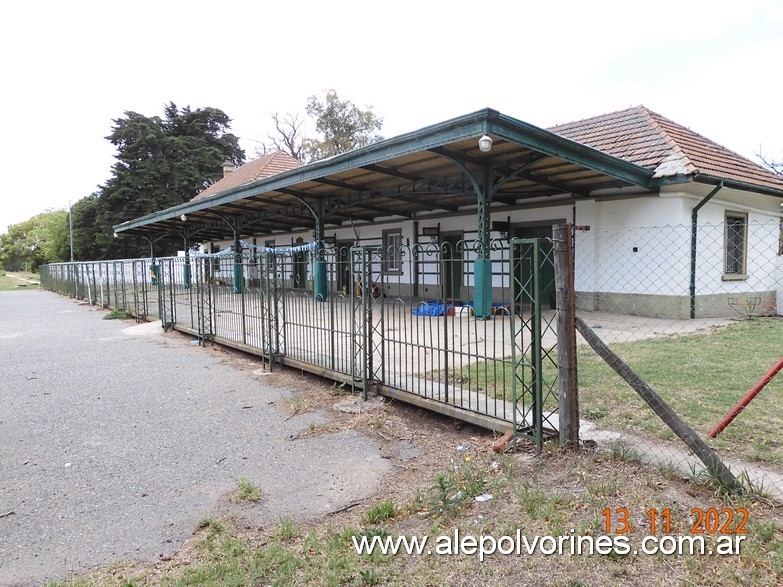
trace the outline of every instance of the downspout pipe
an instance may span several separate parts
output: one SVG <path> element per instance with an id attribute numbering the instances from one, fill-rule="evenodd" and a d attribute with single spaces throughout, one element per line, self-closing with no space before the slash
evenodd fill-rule
<path id="1" fill-rule="evenodd" d="M 697 263 L 696 259 L 697 251 L 698 223 L 698 211 L 713 198 L 724 186 L 724 182 L 720 181 L 716 187 L 708 194 L 692 209 L 691 224 L 691 241 L 690 264 L 690 319 L 696 319 L 696 275 Z"/>

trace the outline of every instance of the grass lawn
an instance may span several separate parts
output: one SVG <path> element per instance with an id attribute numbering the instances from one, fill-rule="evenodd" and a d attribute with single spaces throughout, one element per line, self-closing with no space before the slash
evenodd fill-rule
<path id="1" fill-rule="evenodd" d="M 783 318 L 762 318 L 743 321 L 706 333 L 613 344 L 608 345 L 691 426 L 706 439 L 712 429 L 746 393 L 783 355 Z M 579 345 L 578 360 L 581 414 L 601 427 L 630 431 L 637 430 L 666 439 L 672 435 L 632 389 L 586 345 Z M 779 432 L 783 427 L 783 414 L 779 407 L 783 398 L 783 375 L 778 375 L 769 384 L 717 439 L 709 441 L 720 453 L 765 462 L 783 464 L 783 441 Z"/>
<path id="2" fill-rule="evenodd" d="M 709 432 L 783 355 L 783 318 L 758 318 L 739 322 L 707 332 L 622 343 L 613 343 L 608 346 L 666 401 L 673 410 L 723 455 L 783 465 L 783 438 L 779 435 L 783 425 L 783 413 L 778 407 L 783 399 L 783 373 L 777 376 L 716 440 L 707 439 Z M 640 433 L 664 440 L 673 439 L 674 435 L 630 387 L 587 344 L 579 344 L 577 353 L 581 417 L 592 421 L 601 428 Z M 514 369 L 509 356 L 499 361 L 472 364 L 452 373 L 451 382 L 466 389 L 485 392 L 491 397 L 511 399 Z M 556 366 L 545 357 L 543 364 L 544 409 L 555 410 L 557 406 Z M 519 367 L 517 379 L 530 385 L 531 375 L 529 367 Z M 444 372 L 424 373 L 427 379 L 444 381 Z"/>
<path id="3" fill-rule="evenodd" d="M 29 288 L 33 289 L 38 287 L 38 284 L 33 285 L 24 280 L 26 279 L 32 281 L 38 282 L 39 278 L 38 274 L 23 272 L 7 272 L 0 271 L 0 291 L 12 291 L 20 289 Z"/>

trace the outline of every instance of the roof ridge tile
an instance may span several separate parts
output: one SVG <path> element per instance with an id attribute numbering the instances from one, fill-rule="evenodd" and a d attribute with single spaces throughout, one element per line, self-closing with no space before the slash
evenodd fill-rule
<path id="1" fill-rule="evenodd" d="M 192 200 L 200 199 L 214 195 L 224 190 L 242 185 L 299 167 L 302 163 L 283 151 L 276 150 L 246 162 L 200 192 Z"/>

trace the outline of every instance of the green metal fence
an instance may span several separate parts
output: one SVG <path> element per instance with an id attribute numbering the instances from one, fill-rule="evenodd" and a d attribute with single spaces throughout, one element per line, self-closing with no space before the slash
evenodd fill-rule
<path id="1" fill-rule="evenodd" d="M 47 289 L 73 298 L 82 299 L 100 307 L 125 310 L 140 320 L 151 320 L 160 318 L 159 309 L 157 281 L 151 274 L 153 261 L 148 259 L 91 262 L 63 263 L 44 265 L 39 268 L 42 286 Z"/>
<path id="2" fill-rule="evenodd" d="M 492 299 L 490 316 L 477 316 L 474 305 L 477 294 L 474 277 L 480 246 L 470 241 L 394 246 L 340 247 L 328 244 L 313 250 L 247 250 L 214 255 L 192 253 L 181 257 L 99 262 L 52 264 L 42 269 L 42 285 L 48 289 L 105 307 L 124 309 L 140 319 L 159 319 L 165 329 L 176 329 L 193 335 L 203 344 L 217 342 L 260 355 L 271 365 L 288 364 L 326 375 L 364 393 L 374 391 L 497 429 L 513 426 L 540 446 L 547 432 L 554 431 L 557 408 L 554 314 L 549 302 L 553 284 L 551 245 L 538 246 L 536 240 L 491 242 L 493 274 L 481 299 Z"/>
<path id="3" fill-rule="evenodd" d="M 775 408 L 783 380 L 779 375 L 716 440 L 706 439 L 708 432 L 780 358 L 783 270 L 778 221 L 700 225 L 694 247 L 692 226 L 576 228 L 567 254 L 569 279 L 555 281 L 553 238 L 493 240 L 486 251 L 478 242 L 452 239 L 383 248 L 381 238 L 357 248 L 327 244 L 317 249 L 249 250 L 221 255 L 56 264 L 41 267 L 41 282 L 47 289 L 105 307 L 125 309 L 140 319 L 159 319 L 164 327 L 190 333 L 205 344 L 215 341 L 260 355 L 271 366 L 287 364 L 331 377 L 365 393 L 373 391 L 495 429 L 509 428 L 539 446 L 560 428 L 561 416 L 580 430 L 582 440 L 685 473 L 698 473 L 700 466 L 642 399 L 581 340 L 567 338 L 570 329 L 554 309 L 555 296 L 568 289 L 574 314 L 720 455 L 737 461 L 730 465 L 736 474 L 783 493 L 783 458 L 776 432 L 781 424 Z M 573 389 L 566 386 L 559 354 L 572 355 Z M 489 268 L 490 278 L 475 276 Z"/>

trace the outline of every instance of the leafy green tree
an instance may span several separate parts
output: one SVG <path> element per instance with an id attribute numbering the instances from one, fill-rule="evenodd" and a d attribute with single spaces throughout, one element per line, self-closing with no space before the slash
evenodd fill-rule
<path id="1" fill-rule="evenodd" d="M 73 209 L 75 254 L 77 259 L 103 259 L 150 255 L 149 242 L 130 236 L 114 237 L 112 226 L 187 201 L 222 176 L 222 163 L 228 160 L 239 166 L 244 160 L 244 153 L 239 146 L 237 137 L 229 132 L 231 121 L 225 113 L 216 108 L 180 109 L 173 102 L 164 107 L 164 117 L 149 117 L 136 112 L 126 111 L 124 117 L 115 119 L 111 134 L 106 137 L 117 149 L 116 162 L 112 168 L 112 176 L 96 193 L 78 202 Z M 163 242 L 156 246 L 155 254 L 160 255 L 175 252 L 179 241 Z"/>
<path id="2" fill-rule="evenodd" d="M 49 213 L 49 217 L 44 229 L 43 253 L 47 263 L 68 261 L 70 258 L 70 236 L 68 214 L 68 210 L 57 210 Z"/>
<path id="3" fill-rule="evenodd" d="M 341 100 L 334 89 L 325 92 L 323 100 L 316 96 L 311 96 L 308 101 L 306 111 L 309 116 L 315 119 L 315 125 L 322 138 L 305 140 L 305 151 L 309 161 L 315 161 L 362 147 L 384 139 L 378 133 L 384 121 L 375 115 L 371 107 L 361 111 L 351 100 Z"/>
<path id="4" fill-rule="evenodd" d="M 312 95 L 308 100 L 306 107 L 306 116 L 312 119 L 319 138 L 306 139 L 306 118 L 296 114 L 273 114 L 272 119 L 275 125 L 275 131 L 261 147 L 258 154 L 265 154 L 274 150 L 282 151 L 303 162 L 311 162 L 353 150 L 383 139 L 378 133 L 384 121 L 374 113 L 372 107 L 362 110 L 349 100 L 341 100 L 334 88 L 324 93 L 323 97 Z"/>
<path id="5" fill-rule="evenodd" d="M 105 258 L 102 253 L 107 250 L 113 236 L 108 236 L 104 227 L 98 219 L 101 213 L 100 192 L 94 192 L 93 194 L 78 201 L 73 205 L 71 211 L 73 228 L 74 260 L 94 260 Z M 118 259 L 124 256 L 119 254 Z"/>
<path id="6" fill-rule="evenodd" d="M 40 264 L 51 262 L 63 261 L 62 236 L 63 219 L 65 219 L 65 228 L 67 232 L 67 212 L 61 210 L 43 212 L 21 223 L 10 226 L 7 233 L 0 235 L 0 265 L 9 270 L 26 270 L 35 271 Z M 65 255 L 69 252 L 66 248 Z M 65 237 L 69 236 L 66 231 Z"/>

